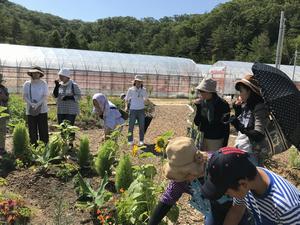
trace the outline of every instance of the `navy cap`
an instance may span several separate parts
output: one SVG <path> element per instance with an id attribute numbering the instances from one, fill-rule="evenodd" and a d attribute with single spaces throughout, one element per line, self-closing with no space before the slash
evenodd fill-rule
<path id="1" fill-rule="evenodd" d="M 245 175 L 249 169 L 255 167 L 248 158 L 250 154 L 240 149 L 232 147 L 225 147 L 213 153 L 208 163 L 208 178 L 205 182 L 201 189 L 204 196 L 209 199 L 214 200 L 218 199 L 223 196 L 229 187 L 240 179 L 245 177 Z"/>

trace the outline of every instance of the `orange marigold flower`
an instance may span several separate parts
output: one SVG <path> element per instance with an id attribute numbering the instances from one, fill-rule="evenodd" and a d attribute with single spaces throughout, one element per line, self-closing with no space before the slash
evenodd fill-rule
<path id="1" fill-rule="evenodd" d="M 101 210 L 97 209 L 97 210 L 96 214 L 100 214 L 101 212 Z"/>
<path id="2" fill-rule="evenodd" d="M 125 192 L 124 188 L 122 188 L 118 191 L 120 191 L 120 193 L 124 193 Z"/>

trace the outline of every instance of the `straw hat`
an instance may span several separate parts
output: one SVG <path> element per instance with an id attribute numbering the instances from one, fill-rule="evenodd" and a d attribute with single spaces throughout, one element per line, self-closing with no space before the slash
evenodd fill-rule
<path id="1" fill-rule="evenodd" d="M 206 161 L 206 156 L 197 149 L 194 143 L 193 139 L 186 137 L 177 137 L 169 142 L 168 147 L 167 145 L 166 152 L 168 161 L 164 167 L 165 176 L 169 179 L 174 180 L 179 182 L 186 181 L 188 175 L 193 175 L 197 177 L 200 177 L 204 175 L 204 165 Z"/>
<path id="2" fill-rule="evenodd" d="M 216 92 L 216 88 L 217 82 L 214 80 L 210 78 L 204 78 L 196 88 L 196 90 L 207 92 L 214 93 Z"/>
<path id="3" fill-rule="evenodd" d="M 257 80 L 255 79 L 253 75 L 249 74 L 247 75 L 243 78 L 244 79 L 238 80 L 235 82 L 235 89 L 239 91 L 240 89 L 240 88 L 239 84 L 243 84 L 248 87 L 254 92 L 259 95 L 261 95 L 260 90 L 259 84 Z"/>
<path id="4" fill-rule="evenodd" d="M 34 67 L 31 67 L 27 73 L 29 76 L 32 76 L 33 73 L 39 73 L 41 78 L 42 77 L 44 76 L 44 71 L 40 68 L 42 67 L 36 66 L 32 66 Z"/>

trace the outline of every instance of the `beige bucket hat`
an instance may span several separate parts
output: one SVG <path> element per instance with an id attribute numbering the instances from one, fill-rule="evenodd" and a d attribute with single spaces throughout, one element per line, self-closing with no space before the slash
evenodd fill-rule
<path id="1" fill-rule="evenodd" d="M 195 177 L 200 177 L 204 175 L 205 166 L 204 166 L 207 160 L 206 154 L 199 151 L 196 147 L 194 143 L 193 139 L 186 137 L 178 137 L 171 140 L 167 146 L 166 151 L 168 162 L 164 165 L 164 169 L 165 175 L 168 179 L 174 180 L 179 182 L 187 180 L 187 176 L 191 174 L 197 176 Z"/>

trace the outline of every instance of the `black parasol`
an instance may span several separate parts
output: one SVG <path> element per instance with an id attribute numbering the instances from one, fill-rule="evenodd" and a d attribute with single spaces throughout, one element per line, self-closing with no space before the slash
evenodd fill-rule
<path id="1" fill-rule="evenodd" d="M 267 105 L 279 124 L 287 140 L 297 148 L 300 150 L 300 93 L 296 86 L 290 78 L 284 73 L 280 70 L 270 66 L 260 63 L 255 63 L 252 67 L 252 69 L 254 76 L 260 84 L 261 88 L 262 95 Z"/>

